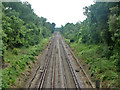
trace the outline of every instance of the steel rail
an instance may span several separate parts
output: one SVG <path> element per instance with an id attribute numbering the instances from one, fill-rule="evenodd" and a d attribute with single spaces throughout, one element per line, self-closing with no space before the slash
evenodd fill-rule
<path id="1" fill-rule="evenodd" d="M 89 78 L 83 67 L 82 67 L 82 65 L 80 64 L 79 60 L 76 57 L 70 48 L 69 48 L 69 45 L 66 44 L 73 58 L 75 59 L 83 73 L 83 72 L 86 78 L 86 77 L 90 85 L 92 88 L 95 88 L 95 86 Z M 63 39 L 64 40 L 64 39 Z M 65 42 L 65 41 L 64 42 Z"/>
<path id="2" fill-rule="evenodd" d="M 62 67 L 64 79 L 64 88 L 67 89 L 67 82 L 66 77 L 64 72 L 65 72 L 64 64 L 62 64 Z M 63 58 L 61 54 L 62 52 L 60 50 L 60 39 L 58 42 L 59 54 L 60 58 L 61 57 L 62 62 L 63 62 Z"/>
<path id="3" fill-rule="evenodd" d="M 35 78 L 37 74 L 40 69 L 40 66 L 37 67 L 39 68 L 37 68 L 35 73 L 32 79 L 31 80 L 29 86 L 28 84 L 28 89 L 31 87 L 32 83 Z M 52 40 L 51 38 L 49 45 L 46 47 L 49 49 L 51 45 Z M 46 60 L 47 57 L 44 59 Z M 48 56 L 48 52 L 47 55 L 46 56 Z"/>
<path id="4" fill-rule="evenodd" d="M 68 55 L 65 47 L 62 41 L 61 40 L 61 44 L 65 53 L 66 58 L 68 65 L 70 69 L 70 71 L 72 75 L 74 81 L 77 89 L 80 90 L 80 86 L 78 80 L 77 81 L 77 76 L 76 76 L 73 68 L 71 64 L 70 59 Z"/>
<path id="5" fill-rule="evenodd" d="M 43 72 L 40 79 L 40 81 L 37 87 L 40 90 L 42 89 L 47 71 L 47 69 L 50 61 L 50 58 L 52 54 L 53 46 L 54 45 L 54 39 L 55 37 L 54 36 L 52 42 L 51 42 L 51 48 L 50 48 L 50 52 L 49 55 L 48 54 L 47 60 L 45 64 L 44 69 L 43 69 Z M 53 43 L 52 42 L 53 42 Z M 53 45 L 52 44 L 53 44 Z"/>
<path id="6" fill-rule="evenodd" d="M 55 56 L 53 54 L 53 65 L 52 69 L 53 67 L 52 74 L 52 90 L 54 88 L 55 78 Z"/>

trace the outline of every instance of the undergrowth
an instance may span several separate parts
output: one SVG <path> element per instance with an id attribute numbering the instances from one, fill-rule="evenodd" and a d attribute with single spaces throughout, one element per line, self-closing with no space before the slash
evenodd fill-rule
<path id="1" fill-rule="evenodd" d="M 116 57 L 120 57 L 115 54 L 113 53 L 115 52 L 110 52 L 109 47 L 108 47 L 104 45 L 89 45 L 74 43 L 70 43 L 70 47 L 72 47 L 75 51 L 77 55 L 77 56 L 80 60 L 82 57 L 83 62 L 87 64 L 88 64 L 88 69 L 89 67 L 91 77 L 94 77 L 94 81 L 95 80 L 99 79 L 101 82 L 101 83 L 105 83 L 104 86 L 107 87 L 119 87 L 119 75 L 118 77 L 119 73 L 119 68 L 117 67 L 117 63 L 115 62 L 119 59 Z"/>
<path id="2" fill-rule="evenodd" d="M 41 51 L 43 50 L 45 46 L 48 41 L 48 39 L 45 39 L 41 41 L 38 45 L 32 46 L 31 46 L 28 48 L 22 47 L 24 48 L 16 48 L 12 50 L 7 50 L 5 53 L 4 64 L 8 65 L 4 68 L 3 67 L 2 74 L 2 88 L 7 88 L 13 85 L 15 82 L 18 76 L 25 70 L 26 66 L 30 67 L 29 64 L 31 61 L 34 63 L 36 59 L 35 56 L 37 56 L 40 52 Z"/>

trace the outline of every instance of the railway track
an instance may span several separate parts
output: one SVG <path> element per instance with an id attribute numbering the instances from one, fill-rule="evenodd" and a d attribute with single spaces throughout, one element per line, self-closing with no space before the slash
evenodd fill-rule
<path id="1" fill-rule="evenodd" d="M 47 59 L 47 60 L 44 67 L 43 72 L 40 79 L 39 83 L 37 87 L 39 89 L 43 88 L 44 82 L 46 76 L 47 70 L 49 67 L 48 68 L 50 60 L 50 59 L 52 55 L 52 51 L 54 48 L 53 49 L 54 41 L 55 37 L 53 37 L 53 41 L 52 39 L 51 44 L 49 50 L 51 52 L 48 52 L 48 55 L 46 59 Z M 52 85 L 52 87 L 53 87 L 53 86 Z"/>
<path id="2" fill-rule="evenodd" d="M 70 69 L 70 71 L 72 75 L 75 85 L 77 89 L 80 89 L 80 85 L 79 85 L 78 81 L 74 72 L 74 70 L 70 62 L 70 59 L 67 53 L 66 49 L 61 40 L 60 41 L 65 54 L 68 65 Z M 61 55 L 61 57 L 62 57 L 62 56 Z"/>
<path id="3" fill-rule="evenodd" d="M 49 48 L 48 53 L 46 56 L 45 60 L 45 64 L 39 79 L 38 80 L 37 86 L 35 88 L 39 89 L 40 90 L 44 88 L 53 88 L 51 89 L 58 88 L 66 88 L 64 89 L 71 88 L 75 88 L 79 90 L 84 87 L 85 88 L 88 86 L 83 82 L 82 78 L 78 78 L 79 76 L 81 77 L 82 75 L 76 72 L 75 71 L 76 66 L 77 68 L 80 67 L 80 69 L 82 69 L 84 68 L 81 68 L 79 63 L 76 58 L 72 52 L 73 51 L 69 51 L 70 53 L 68 54 L 68 49 L 67 49 L 61 36 L 58 32 L 56 32 L 52 39 L 51 40 L 51 41 L 48 47 Z M 37 71 L 38 72 L 40 67 L 38 67 L 38 70 L 37 68 L 36 73 L 29 86 L 30 89 L 31 87 L 32 81 L 34 80 L 36 75 L 37 75 Z M 88 82 L 89 81 L 92 88 L 93 88 L 91 81 L 88 78 Z M 72 61 L 71 58 L 71 57 L 73 57 L 72 59 L 75 59 L 75 61 Z M 77 66 L 73 63 L 78 63 L 78 66 Z M 86 78 L 86 73 L 84 75 Z M 85 70 L 82 70 L 83 71 Z"/>
<path id="4" fill-rule="evenodd" d="M 47 65 L 49 64 L 49 58 L 51 54 L 51 52 L 53 48 L 54 40 L 54 36 L 50 41 L 50 42 L 47 48 L 48 48 L 48 52 L 45 58 L 46 62 L 42 71 L 42 72 L 46 72 Z M 40 66 L 37 67 L 39 68 L 37 68 L 35 73 L 34 76 L 30 82 L 29 87 L 28 85 L 28 89 L 33 88 L 32 85 L 34 80 L 35 80 L 38 73 L 41 69 L 40 70 Z M 42 80 L 44 77 L 44 73 L 43 73 L 39 76 L 41 77 L 40 80 L 37 81 L 39 81 L 36 87 L 34 88 L 39 88 L 40 84 L 44 83 L 42 81 Z M 41 81 L 41 82 L 40 83 L 40 81 Z"/>
<path id="5" fill-rule="evenodd" d="M 72 56 L 76 61 L 80 67 L 82 71 L 87 79 L 89 83 L 92 88 L 95 88 L 95 86 L 89 78 L 87 74 L 78 60 L 70 48 L 68 47 L 70 52 Z"/>
<path id="6" fill-rule="evenodd" d="M 69 50 L 69 53 L 74 59 L 80 68 L 83 73 L 86 79 L 86 78 L 90 86 L 90 88 L 95 88 L 95 86 L 92 81 L 90 79 L 77 58 L 76 57 L 70 48 L 69 46 L 70 46 L 65 43 L 64 39 L 61 37 L 63 41 L 62 41 L 64 44 L 63 46 L 66 46 L 66 47 Z M 66 54 L 67 54 L 67 51 Z M 65 48 L 65 47 L 64 47 Z M 68 55 L 69 56 L 69 55 Z"/>
<path id="7" fill-rule="evenodd" d="M 74 59 L 75 62 L 76 60 L 76 62 L 80 68 L 84 75 L 84 76 L 87 80 L 90 86 L 89 88 L 95 88 L 95 86 L 88 76 L 84 69 L 83 68 L 79 61 L 74 54 L 70 48 L 69 45 L 67 45 L 62 37 L 61 36 L 62 40 L 61 38 L 62 41 L 60 42 L 62 42 L 66 45 L 63 45 L 65 49 L 65 46 L 69 51 L 69 53 L 68 55 L 67 51 L 66 53 L 69 57 L 69 55 L 70 54 Z"/>

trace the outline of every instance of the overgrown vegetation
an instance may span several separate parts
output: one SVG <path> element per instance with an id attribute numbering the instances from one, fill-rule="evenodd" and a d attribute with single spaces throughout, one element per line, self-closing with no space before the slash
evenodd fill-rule
<path id="1" fill-rule="evenodd" d="M 69 45 L 73 48 L 74 48 L 75 51 L 78 58 L 81 59 L 82 57 L 83 63 L 89 64 L 88 65 L 88 69 L 90 70 L 90 74 L 92 78 L 93 76 L 93 80 L 98 80 L 98 79 L 100 80 L 102 85 L 104 85 L 104 87 L 112 87 L 119 86 L 118 77 L 118 70 L 117 72 L 118 67 L 116 67 L 116 63 L 115 58 L 114 56 L 111 56 L 109 60 L 107 57 L 107 56 L 109 53 L 108 48 L 107 46 L 99 45 L 88 45 L 82 44 L 72 43 Z"/>
<path id="2" fill-rule="evenodd" d="M 9 87 L 15 83 L 17 77 L 25 70 L 26 66 L 28 66 L 30 62 L 35 60 L 34 56 L 37 56 L 38 54 L 43 48 L 48 40 L 48 37 L 50 37 L 54 31 L 55 25 L 54 23 L 47 22 L 47 19 L 43 17 L 39 17 L 36 15 L 28 2 L 5 2 L 3 3 L 2 4 L 2 34 L 0 31 L 0 35 L 2 35 L 2 43 L 0 43 L 0 46 L 4 46 L 1 48 L 0 47 L 0 51 L 2 51 L 2 55 L 1 53 L 0 55 L 2 58 L 2 63 L 3 61 L 2 68 L 3 66 L 2 75 L 2 87 L 5 88 Z"/>
<path id="3" fill-rule="evenodd" d="M 91 77 L 95 77 L 95 80 L 100 79 L 100 80 L 104 85 L 102 86 L 107 87 L 120 87 L 120 77 L 119 79 L 120 71 L 120 2 L 112 3 L 98 3 L 98 2 L 93 5 L 84 8 L 84 15 L 88 16 L 87 17 L 83 22 L 79 22 L 75 24 L 71 23 L 68 23 L 60 28 L 56 28 L 56 31 L 60 31 L 66 39 L 66 40 L 75 51 L 78 57 L 82 59 L 84 63 L 88 64 L 88 69 L 89 67 Z M 35 62 L 35 57 L 33 57 L 39 55 L 38 54 L 43 48 L 48 40 L 47 38 L 51 36 L 54 31 L 55 25 L 54 23 L 49 23 L 46 18 L 40 17 L 37 16 L 32 9 L 30 4 L 27 2 L 13 2 L 7 2 L 2 4 L 3 11 L 2 14 L 2 29 L 0 32 L 0 36 L 2 36 L 2 41 L 0 44 L 0 52 L 2 51 L 2 54 L 0 53 L 0 58 L 2 57 L 3 66 L 2 77 L 2 87 L 5 88 L 9 87 L 15 83 L 16 79 L 24 70 L 27 65 L 30 69 L 29 63 L 32 61 Z M 1 77 L 1 72 L 0 75 Z"/>
<path id="4" fill-rule="evenodd" d="M 60 30 L 63 35 L 66 39 L 67 42 L 70 43 L 71 47 L 74 47 L 78 57 L 83 59 L 83 63 L 84 61 L 87 65 L 88 64 L 91 74 L 92 77 L 95 77 L 95 79 L 100 79 L 103 84 L 104 87 L 119 87 L 120 85 L 119 73 L 120 71 L 120 2 L 112 3 L 100 3 L 96 2 L 96 3 L 88 7 L 85 7 L 84 10 L 84 15 L 88 16 L 87 17 L 83 22 L 79 22 L 75 24 L 71 23 L 67 23 L 66 25 L 61 27 L 62 28 L 57 28 L 57 30 Z"/>
<path id="5" fill-rule="evenodd" d="M 43 50 L 45 46 L 48 41 L 48 39 L 43 39 L 39 44 L 34 46 L 30 46 L 30 48 L 24 48 L 26 47 L 21 48 L 17 48 L 13 50 L 7 50 L 4 55 L 5 57 L 4 61 L 5 63 L 4 68 L 3 66 L 2 77 L 3 75 L 2 80 L 2 88 L 7 88 L 13 85 L 15 82 L 18 76 L 25 70 L 25 69 L 27 65 L 30 69 L 32 67 L 28 64 L 31 62 L 32 62 L 34 63 L 36 59 L 35 56 L 37 56 L 40 52 L 41 51 Z M 17 56 L 16 54 L 17 51 Z"/>

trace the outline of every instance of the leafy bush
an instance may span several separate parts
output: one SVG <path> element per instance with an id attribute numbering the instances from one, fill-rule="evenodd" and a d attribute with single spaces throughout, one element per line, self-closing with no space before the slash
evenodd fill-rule
<path id="1" fill-rule="evenodd" d="M 25 69 L 27 65 L 30 69 L 31 67 L 29 64 L 31 60 L 34 64 L 35 62 L 35 58 L 33 57 L 38 55 L 40 51 L 44 49 L 44 47 L 48 41 L 48 39 L 43 39 L 43 41 L 41 41 L 41 43 L 35 46 L 30 46 L 30 48 L 24 48 L 26 47 L 19 49 L 14 48 L 12 52 L 10 51 L 12 50 L 7 50 L 5 53 L 5 63 L 9 63 L 10 65 L 4 69 L 2 71 L 2 88 L 6 88 L 9 87 L 15 83 L 17 77 L 25 70 Z M 26 53 L 22 54 L 24 53 L 22 52 L 28 52 Z"/>
<path id="2" fill-rule="evenodd" d="M 14 48 L 12 52 L 14 53 L 12 54 L 18 55 L 18 52 L 16 48 Z"/>
<path id="3" fill-rule="evenodd" d="M 66 42 L 69 43 L 70 43 L 70 40 L 69 39 L 65 39 Z"/>

